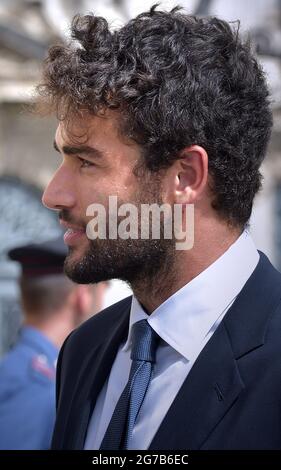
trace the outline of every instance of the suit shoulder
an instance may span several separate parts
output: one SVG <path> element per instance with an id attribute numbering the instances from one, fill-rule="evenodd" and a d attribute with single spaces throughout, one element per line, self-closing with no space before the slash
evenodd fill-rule
<path id="1" fill-rule="evenodd" d="M 260 257 L 260 262 L 259 262 L 256 270 L 260 275 L 261 276 L 268 279 L 281 289 L 281 275 L 280 271 L 276 269 L 268 258 L 263 252 L 259 251 Z"/>

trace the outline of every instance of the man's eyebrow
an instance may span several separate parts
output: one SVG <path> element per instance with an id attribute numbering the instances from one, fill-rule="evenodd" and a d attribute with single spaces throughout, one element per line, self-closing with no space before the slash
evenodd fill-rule
<path id="1" fill-rule="evenodd" d="M 85 156 L 92 157 L 97 157 L 99 158 L 103 156 L 102 152 L 97 149 L 94 148 L 86 145 L 76 146 L 70 146 L 66 145 L 62 147 L 62 153 L 66 155 L 78 155 L 84 154 Z M 54 149 L 60 153 L 60 150 L 55 140 L 54 141 Z"/>

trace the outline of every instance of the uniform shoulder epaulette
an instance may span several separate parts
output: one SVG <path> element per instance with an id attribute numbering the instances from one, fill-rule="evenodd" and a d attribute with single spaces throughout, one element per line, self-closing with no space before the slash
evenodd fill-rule
<path id="1" fill-rule="evenodd" d="M 48 360 L 47 356 L 40 354 L 36 355 L 34 355 L 31 360 L 30 366 L 32 377 L 36 379 L 51 382 L 55 381 L 56 372 L 54 364 L 50 364 Z"/>

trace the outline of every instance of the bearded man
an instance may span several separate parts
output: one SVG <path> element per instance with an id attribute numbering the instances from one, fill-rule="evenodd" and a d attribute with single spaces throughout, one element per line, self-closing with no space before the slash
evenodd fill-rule
<path id="1" fill-rule="evenodd" d="M 99 313 L 70 335 L 60 353 L 57 380 L 57 420 L 53 438 L 53 449 L 278 449 L 281 444 L 281 371 L 280 367 L 281 347 L 281 277 L 263 253 L 257 251 L 249 234 L 248 225 L 255 196 L 261 185 L 260 166 L 265 156 L 272 124 L 267 87 L 263 73 L 248 45 L 241 40 L 236 30 L 220 19 L 189 16 L 176 9 L 166 13 L 154 7 L 111 33 L 105 19 L 91 15 L 74 17 L 70 44 L 52 47 L 45 63 L 43 80 L 39 87 L 41 110 L 56 113 L 59 120 L 54 146 L 62 156 L 62 163 L 44 193 L 43 203 L 58 212 L 69 250 L 64 269 L 72 280 L 81 283 L 93 283 L 114 278 L 122 279 L 132 286 L 133 295 Z M 160 236 L 141 237 L 141 227 L 135 236 L 109 236 L 109 196 L 117 196 L 118 206 L 128 203 L 136 208 L 138 223 L 143 204 L 164 204 L 172 208 L 181 205 L 182 227 L 194 227 L 194 242 L 185 250 L 176 249 L 177 236 L 165 237 L 163 213 L 160 217 Z M 92 203 L 105 207 L 107 219 L 99 237 L 88 237 Z M 194 222 L 188 215 L 189 206 L 194 207 Z M 118 212 L 116 221 L 122 223 L 122 216 Z"/>

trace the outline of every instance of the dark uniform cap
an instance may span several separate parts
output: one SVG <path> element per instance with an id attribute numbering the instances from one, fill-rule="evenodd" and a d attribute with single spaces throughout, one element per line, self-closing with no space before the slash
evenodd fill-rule
<path id="1" fill-rule="evenodd" d="M 36 277 L 55 274 L 59 274 L 63 272 L 63 267 L 65 258 L 68 252 L 67 248 L 63 241 L 62 237 L 38 244 L 31 244 L 18 247 L 11 249 L 8 253 L 9 258 L 20 263 L 22 267 L 22 275 L 26 277 Z"/>

